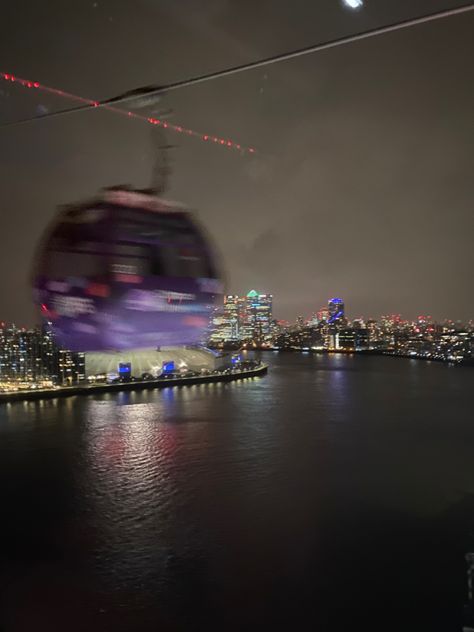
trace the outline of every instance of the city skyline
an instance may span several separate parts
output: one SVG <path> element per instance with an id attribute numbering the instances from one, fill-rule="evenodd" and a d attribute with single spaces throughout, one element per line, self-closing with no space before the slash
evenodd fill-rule
<path id="1" fill-rule="evenodd" d="M 400 316 L 404 320 L 410 322 L 415 322 L 418 318 L 427 316 L 434 322 L 440 323 L 445 321 L 461 323 L 468 323 L 474 321 L 474 311 L 465 318 L 455 318 L 448 314 L 437 316 L 422 310 L 417 310 L 414 308 L 404 311 L 398 309 L 388 310 L 383 310 L 377 313 L 365 310 L 357 311 L 353 309 L 349 301 L 344 297 L 344 307 L 349 306 L 348 314 L 352 318 L 378 319 L 388 315 Z M 327 309 L 327 304 L 331 297 L 341 296 L 342 294 L 330 294 L 326 297 L 317 297 L 313 302 L 313 307 L 305 312 L 301 309 L 297 309 L 286 317 L 281 317 L 278 312 L 279 302 L 279 296 L 267 289 L 263 290 L 255 285 L 256 291 L 260 294 L 271 296 L 273 303 L 273 315 L 276 320 L 290 322 L 296 321 L 299 316 L 305 319 L 310 319 L 321 309 Z M 224 296 L 246 296 L 250 290 L 244 288 L 240 291 L 226 292 Z"/>
<path id="2" fill-rule="evenodd" d="M 396 316 L 407 322 L 415 322 L 420 318 L 427 317 L 433 322 L 439 323 L 446 322 L 465 324 L 474 322 L 474 316 L 469 316 L 466 318 L 455 318 L 448 315 L 438 317 L 412 309 L 407 313 L 397 309 L 390 311 L 388 310 L 377 313 L 373 313 L 366 311 L 357 311 L 353 310 L 348 302 L 344 298 L 344 307 L 349 304 L 349 309 L 347 313 L 351 319 L 379 319 L 389 316 Z M 308 322 L 322 310 L 327 310 L 327 304 L 330 299 L 321 298 L 314 301 L 312 309 L 306 312 L 302 310 L 295 310 L 294 313 L 285 318 L 278 313 L 279 299 L 272 292 L 246 289 L 242 292 L 237 292 L 231 293 L 227 291 L 224 295 L 224 299 L 228 297 L 245 297 L 249 291 L 255 291 L 259 294 L 271 297 L 272 301 L 272 314 L 274 319 L 280 322 L 295 323 L 299 317 Z M 37 313 L 35 318 L 29 322 L 19 321 L 12 319 L 5 319 L 0 322 L 0 327 L 7 325 L 14 325 L 20 330 L 26 331 L 40 326 L 43 322 L 41 314 Z M 222 306 L 216 304 L 215 309 L 220 309 Z M 276 311 L 274 308 L 276 304 Z"/>
<path id="3" fill-rule="evenodd" d="M 209 346 L 218 349 L 260 349 L 264 350 L 344 353 L 348 352 L 379 353 L 422 359 L 455 362 L 471 363 L 474 352 L 474 322 L 464 323 L 447 320 L 440 323 L 434 320 L 428 315 L 420 315 L 413 321 L 403 319 L 400 314 L 382 315 L 377 318 L 348 316 L 344 299 L 340 297 L 329 298 L 326 304 L 306 318 L 299 316 L 292 322 L 279 320 L 272 314 L 273 296 L 252 290 L 243 296 L 229 295 L 223 296 L 223 305 L 217 309 L 211 319 L 208 340 Z"/>
<path id="4" fill-rule="evenodd" d="M 162 351 L 159 345 L 145 349 L 126 350 L 106 353 L 75 353 L 59 345 L 50 323 L 31 328 L 17 327 L 14 323 L 0 322 L 0 391 L 16 390 L 29 385 L 29 389 L 78 385 L 103 380 L 130 381 L 132 373 L 148 380 L 158 371 L 161 363 L 163 373 L 168 366 L 183 372 L 190 371 L 189 362 L 196 362 L 198 348 L 207 353 L 212 349 L 217 349 L 216 361 L 220 357 L 225 364 L 229 350 L 252 349 L 311 352 L 386 354 L 413 358 L 471 364 L 474 353 L 474 322 L 464 323 L 449 321 L 437 322 L 429 316 L 420 316 L 414 321 L 404 320 L 399 314 L 381 315 L 378 319 L 347 316 L 344 298 L 332 297 L 308 318 L 298 317 L 291 323 L 273 318 L 273 295 L 260 293 L 253 289 L 242 295 L 224 295 L 222 307 L 216 309 L 211 319 L 207 338 L 196 346 L 175 347 L 176 363 L 172 351 Z M 237 354 L 235 360 L 240 363 L 243 359 Z"/>

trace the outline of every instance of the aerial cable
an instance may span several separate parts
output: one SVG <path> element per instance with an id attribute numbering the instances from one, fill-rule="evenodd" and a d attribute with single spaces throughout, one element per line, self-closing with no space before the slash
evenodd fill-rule
<path id="1" fill-rule="evenodd" d="M 176 90 L 196 85 L 290 60 L 359 41 L 428 23 L 437 20 L 467 13 L 474 10 L 474 2 L 459 7 L 438 11 L 424 16 L 400 21 L 387 26 L 379 27 L 351 35 L 338 38 L 256 61 L 163 85 L 152 85 L 141 87 L 101 101 L 94 101 L 80 97 L 74 97 L 83 104 L 73 108 L 69 108 L 29 118 L 0 125 L 0 128 L 10 127 L 36 121 L 90 110 L 96 108 L 101 108 L 137 118 L 147 118 L 115 107 L 117 105 L 132 103 L 137 100 L 153 97 Z M 221 144 L 226 144 L 225 139 L 216 139 Z M 5 73 L 0 73 L 0 78 L 6 78 Z M 250 153 L 254 152 L 254 148 L 249 148 Z M 50 92 L 60 92 L 50 88 Z M 37 87 L 36 82 L 32 86 Z"/>
<path id="2" fill-rule="evenodd" d="M 339 46 L 364 40 L 373 37 L 412 27 L 440 19 L 462 14 L 474 10 L 474 2 L 460 7 L 440 11 L 416 18 L 401 21 L 388 26 L 380 27 L 359 33 L 332 40 L 300 49 L 280 54 L 257 61 L 244 64 L 230 68 L 183 80 L 162 86 L 148 86 L 116 96 L 102 102 L 103 105 L 130 102 L 145 95 L 152 96 L 217 79 L 282 62 L 287 61 Z M 86 108 L 75 108 L 79 110 Z"/>
<path id="3" fill-rule="evenodd" d="M 150 116 L 104 104 L 44 84 L 19 77 L 11 73 L 0 72 L 0 79 L 28 89 L 37 90 L 83 104 L 92 109 L 100 107 L 106 110 L 134 120 L 138 120 L 163 129 L 193 137 L 209 143 L 213 143 L 225 148 L 235 150 L 243 154 L 252 154 L 256 151 L 253 147 L 245 146 L 233 140 L 199 132 L 183 126 L 170 123 L 167 119 L 171 110 L 161 110 L 159 115 Z M 0 127 L 11 127 L 25 123 L 52 117 L 60 113 L 68 113 L 77 111 L 77 107 L 69 109 L 47 113 L 28 119 L 2 124 Z M 134 110 L 156 104 L 160 97 L 156 96 L 140 97 L 140 101 L 135 101 Z M 133 93 L 138 94 L 138 90 Z"/>

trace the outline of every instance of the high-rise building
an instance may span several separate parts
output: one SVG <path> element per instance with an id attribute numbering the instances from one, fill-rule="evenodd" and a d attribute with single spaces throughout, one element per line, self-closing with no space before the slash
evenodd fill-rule
<path id="1" fill-rule="evenodd" d="M 73 352 L 68 350 L 60 349 L 58 351 L 58 383 L 61 385 L 70 385 L 77 384 L 85 380 L 85 353 Z"/>
<path id="2" fill-rule="evenodd" d="M 240 325 L 241 299 L 236 295 L 228 295 L 224 297 L 224 336 L 225 340 L 236 341 L 240 339 Z"/>
<path id="3" fill-rule="evenodd" d="M 74 353 L 61 349 L 56 344 L 50 328 L 47 324 L 41 328 L 26 329 L 0 323 L 0 382 L 12 382 L 35 383 L 47 380 L 57 384 L 76 384 L 85 379 L 84 360 L 84 353 Z"/>
<path id="4" fill-rule="evenodd" d="M 329 315 L 328 322 L 332 324 L 343 319 L 345 315 L 344 310 L 344 301 L 340 298 L 333 298 L 328 301 L 328 311 Z"/>
<path id="5" fill-rule="evenodd" d="M 222 308 L 215 308 L 210 320 L 208 341 L 212 344 L 218 344 L 224 341 L 223 333 L 225 322 Z"/>
<path id="6" fill-rule="evenodd" d="M 245 298 L 242 321 L 241 339 L 245 342 L 254 344 L 258 346 L 270 342 L 272 334 L 272 308 L 273 296 L 270 294 L 260 294 L 252 289 Z"/>
<path id="7" fill-rule="evenodd" d="M 210 341 L 217 344 L 230 342 L 234 343 L 240 341 L 241 325 L 242 299 L 236 295 L 226 295 L 224 298 L 224 306 L 215 312 L 212 319 L 212 329 L 210 337 Z"/>
<path id="8" fill-rule="evenodd" d="M 41 342 L 39 332 L 37 329 L 26 330 L 25 328 L 18 328 L 12 324 L 8 325 L 2 322 L 0 329 L 0 380 L 33 381 L 37 379 L 39 369 L 38 356 Z"/>
<path id="9" fill-rule="evenodd" d="M 40 363 L 41 367 L 42 377 L 46 379 L 51 379 L 54 383 L 58 383 L 60 378 L 59 373 L 59 351 L 55 341 L 50 323 L 45 323 L 41 329 Z"/>

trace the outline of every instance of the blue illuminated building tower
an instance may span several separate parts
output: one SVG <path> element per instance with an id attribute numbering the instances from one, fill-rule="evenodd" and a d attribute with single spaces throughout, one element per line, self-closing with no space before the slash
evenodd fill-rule
<path id="1" fill-rule="evenodd" d="M 328 310 L 329 314 L 328 321 L 329 324 L 333 324 L 343 319 L 345 315 L 344 310 L 344 301 L 340 298 L 333 298 L 328 301 Z"/>

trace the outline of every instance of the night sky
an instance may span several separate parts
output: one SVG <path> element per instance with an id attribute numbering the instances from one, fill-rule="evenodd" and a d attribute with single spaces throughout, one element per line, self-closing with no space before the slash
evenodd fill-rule
<path id="1" fill-rule="evenodd" d="M 423 313 L 438 318 L 468 319 L 474 317 L 473 272 L 473 149 L 472 117 L 474 94 L 472 70 L 474 13 L 470 13 L 171 93 L 163 103 L 174 110 L 173 122 L 257 148 L 258 154 L 252 157 L 171 133 L 174 168 L 169 196 L 195 208 L 217 242 L 225 264 L 229 292 L 245 292 L 252 288 L 275 295 L 275 316 L 290 319 L 314 312 L 332 296 L 343 296 L 350 316 L 398 313 L 410 318 Z M 241 63 L 406 18 L 465 3 L 444 0 L 366 0 L 364 8 L 354 13 L 338 0 L 158 0 L 36 1 L 17 0 L 1 7 L 0 70 L 98 100 L 147 84 L 168 82 Z M 58 205 L 93 195 L 100 187 L 118 183 L 148 186 L 154 157 L 151 126 L 96 110 L 0 130 L 0 159 L 2 182 L 0 191 L 2 260 L 0 294 L 0 318 L 29 326 L 35 319 L 28 282 L 35 245 Z M 3 82 L 0 86 L 0 122 L 8 122 L 74 104 Z"/>

